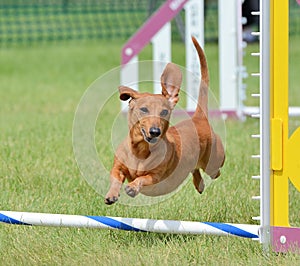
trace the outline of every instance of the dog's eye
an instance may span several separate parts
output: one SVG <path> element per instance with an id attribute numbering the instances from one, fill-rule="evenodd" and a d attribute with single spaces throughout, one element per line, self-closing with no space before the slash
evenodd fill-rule
<path id="1" fill-rule="evenodd" d="M 149 113 L 149 111 L 146 107 L 142 107 L 141 109 L 140 107 L 140 111 L 145 114 L 148 113 Z"/>
<path id="2" fill-rule="evenodd" d="M 164 117 L 168 115 L 168 113 L 169 113 L 167 109 L 165 109 L 161 111 L 160 116 Z"/>

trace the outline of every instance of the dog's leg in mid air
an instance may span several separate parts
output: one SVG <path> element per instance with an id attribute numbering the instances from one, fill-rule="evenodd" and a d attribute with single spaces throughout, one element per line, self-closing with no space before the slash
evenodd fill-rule
<path id="1" fill-rule="evenodd" d="M 120 195 L 120 190 L 126 178 L 122 171 L 119 171 L 118 164 L 117 165 L 117 166 L 112 169 L 110 177 L 110 188 L 105 197 L 105 203 L 109 205 L 110 205 L 116 202 L 118 199 Z"/>
<path id="2" fill-rule="evenodd" d="M 135 197 L 140 191 L 141 187 L 145 186 L 152 185 L 158 182 L 158 180 L 154 180 L 156 179 L 151 175 L 147 175 L 145 176 L 141 176 L 128 184 L 127 185 L 125 188 L 126 193 L 130 196 L 133 197 Z"/>
<path id="3" fill-rule="evenodd" d="M 193 177 L 193 183 L 196 189 L 200 194 L 204 191 L 204 186 L 205 188 L 204 182 L 199 169 L 195 169 L 192 173 Z"/>

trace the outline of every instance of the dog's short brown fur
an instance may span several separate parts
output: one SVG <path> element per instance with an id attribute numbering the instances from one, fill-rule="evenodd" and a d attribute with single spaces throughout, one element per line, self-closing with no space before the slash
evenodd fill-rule
<path id="1" fill-rule="evenodd" d="M 169 121 L 171 113 L 179 99 L 178 95 L 182 80 L 182 74 L 177 65 L 169 62 L 161 76 L 162 94 L 140 93 L 128 87 L 123 86 L 119 87 L 120 99 L 124 101 L 130 99 L 128 116 L 129 130 L 129 135 L 116 151 L 113 167 L 110 176 L 110 188 L 105 198 L 105 204 L 114 204 L 118 199 L 120 190 L 124 181 L 129 180 L 125 190 L 129 196 L 134 197 L 139 193 L 151 196 L 157 196 L 169 193 L 176 189 L 184 180 L 191 171 L 193 175 L 193 182 L 197 191 L 202 193 L 204 189 L 204 183 L 199 170 L 201 167 L 213 180 L 220 175 L 220 169 L 223 165 L 225 157 L 224 150 L 220 137 L 215 133 L 209 123 L 207 106 L 209 78 L 206 59 L 203 51 L 196 39 L 192 37 L 193 42 L 200 60 L 202 77 L 199 94 L 198 105 L 192 117 L 169 128 Z"/>

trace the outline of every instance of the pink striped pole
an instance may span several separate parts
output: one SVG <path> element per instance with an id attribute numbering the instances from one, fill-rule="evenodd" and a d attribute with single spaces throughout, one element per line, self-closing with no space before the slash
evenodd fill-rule
<path id="1" fill-rule="evenodd" d="M 121 64 L 124 66 L 145 47 L 159 30 L 168 22 L 178 14 L 188 0 L 167 0 L 156 13 L 153 14 L 141 27 L 129 40 L 122 48 L 122 60 Z"/>

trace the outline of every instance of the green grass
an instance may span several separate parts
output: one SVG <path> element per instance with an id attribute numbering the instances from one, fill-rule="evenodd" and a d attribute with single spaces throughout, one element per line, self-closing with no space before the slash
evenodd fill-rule
<path id="1" fill-rule="evenodd" d="M 6 49 L 0 50 L 1 63 L 0 68 L 1 99 L 0 120 L 1 141 L 0 146 L 0 209 L 5 210 L 130 217 L 240 223 L 254 223 L 250 217 L 259 215 L 259 204 L 250 198 L 259 193 L 259 183 L 251 179 L 252 175 L 258 175 L 259 165 L 250 156 L 258 152 L 259 144 L 257 140 L 250 139 L 250 135 L 258 132 L 258 120 L 248 119 L 243 123 L 236 121 L 226 121 L 226 146 L 227 160 L 220 178 L 208 186 L 202 196 L 197 194 L 190 180 L 185 187 L 169 199 L 155 205 L 134 207 L 118 204 L 107 206 L 103 203 L 103 198 L 82 177 L 75 161 L 72 144 L 72 126 L 76 108 L 85 90 L 97 77 L 119 65 L 121 44 L 116 42 L 78 42 L 59 45 L 44 45 L 39 47 Z M 300 261 L 300 257 L 294 254 L 280 255 L 272 253 L 268 255 L 264 254 L 260 244 L 251 240 L 226 237 L 169 235 L 88 229 L 31 227 L 0 225 L 0 255 L 2 265 L 130 265 L 134 264 L 148 265 L 297 265 Z M 109 142 L 102 135 L 107 136 L 106 126 L 112 118 L 109 109 L 102 123 L 97 123 L 96 139 L 99 156 L 109 164 L 113 161 L 112 154 L 108 149 L 101 149 L 100 141 Z M 206 47 L 212 82 L 211 86 L 216 96 L 218 87 L 218 50 L 216 45 L 209 43 Z M 174 44 L 174 62 L 184 65 L 184 50 L 182 44 Z M 299 197 L 297 191 L 292 191 L 295 196 L 292 206 L 291 220 L 299 223 L 298 207 Z M 256 59 L 249 58 L 249 52 L 258 48 L 254 45 L 248 47 L 246 60 L 249 71 L 255 70 L 258 65 Z M 141 55 L 141 59 L 147 59 L 150 52 L 149 46 Z M 255 87 L 257 80 L 248 79 L 248 85 Z"/>

